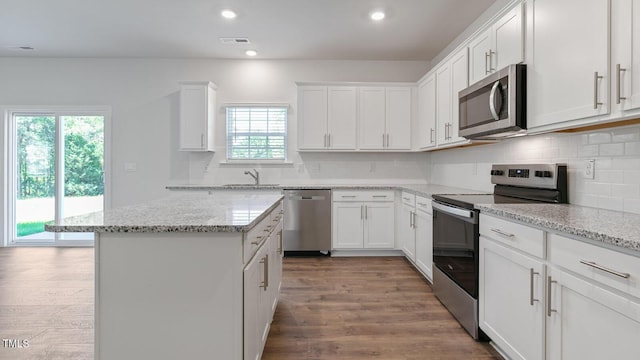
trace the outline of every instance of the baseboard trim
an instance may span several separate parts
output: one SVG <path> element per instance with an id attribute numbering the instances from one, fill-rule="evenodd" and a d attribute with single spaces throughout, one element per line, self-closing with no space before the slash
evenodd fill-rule
<path id="1" fill-rule="evenodd" d="M 369 257 L 382 256 L 404 256 L 404 253 L 400 250 L 369 250 L 358 249 L 354 250 L 331 250 L 331 257 L 366 257 L 371 256 Z"/>

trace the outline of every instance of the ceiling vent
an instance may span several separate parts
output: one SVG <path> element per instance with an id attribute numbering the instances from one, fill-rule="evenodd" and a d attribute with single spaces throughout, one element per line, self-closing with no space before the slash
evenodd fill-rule
<path id="1" fill-rule="evenodd" d="M 221 37 L 219 39 L 222 44 L 249 44 L 250 42 L 248 38 L 244 38 L 242 37 L 238 38 L 228 37 Z"/>

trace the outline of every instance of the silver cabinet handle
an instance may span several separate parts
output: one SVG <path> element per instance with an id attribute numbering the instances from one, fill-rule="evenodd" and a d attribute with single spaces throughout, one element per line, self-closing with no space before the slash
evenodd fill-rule
<path id="1" fill-rule="evenodd" d="M 534 302 L 539 301 L 539 299 L 535 299 L 534 296 L 534 275 L 539 275 L 539 273 L 534 271 L 534 269 L 532 268 L 530 268 L 530 305 L 533 306 L 534 304 Z"/>
<path id="2" fill-rule="evenodd" d="M 331 145 L 331 134 L 328 134 L 327 137 L 328 141 L 327 139 L 327 147 L 329 147 L 330 149 Z"/>
<path id="3" fill-rule="evenodd" d="M 388 196 L 386 195 L 373 195 L 373 198 L 385 198 Z"/>
<path id="4" fill-rule="evenodd" d="M 417 228 L 416 218 L 417 214 L 416 212 L 413 212 L 413 227 L 414 229 Z"/>
<path id="5" fill-rule="evenodd" d="M 363 213 L 364 215 L 363 210 L 364 212 L 363 207 L 365 206 L 361 205 L 361 220 L 364 219 L 364 216 Z"/>
<path id="6" fill-rule="evenodd" d="M 420 206 L 423 206 L 424 207 L 428 205 L 425 203 L 418 202 L 416 203 Z"/>
<path id="7" fill-rule="evenodd" d="M 385 135 L 383 132 L 382 136 L 383 144 L 382 143 L 384 149 L 386 146 L 385 139 Z"/>
<path id="8" fill-rule="evenodd" d="M 366 205 L 364 205 L 364 218 L 367 219 L 368 219 L 368 206 Z"/>
<path id="9" fill-rule="evenodd" d="M 583 260 L 579 260 L 580 263 L 594 268 L 619 277 L 624 278 L 626 279 L 630 277 L 630 273 L 623 273 L 603 266 L 591 261 Z"/>
<path id="10" fill-rule="evenodd" d="M 434 133 L 435 131 L 432 127 L 430 130 L 430 143 L 434 143 Z"/>
<path id="11" fill-rule="evenodd" d="M 626 97 L 622 97 L 621 94 L 621 73 L 626 71 L 626 69 L 625 68 L 621 68 L 621 64 L 616 64 L 616 76 L 617 80 L 616 97 L 616 104 L 620 104 L 622 100 L 626 100 Z"/>
<path id="12" fill-rule="evenodd" d="M 414 212 L 410 211 L 409 215 L 410 225 L 409 223 L 410 227 L 414 228 L 413 217 L 413 213 Z"/>
<path id="13" fill-rule="evenodd" d="M 488 63 L 488 57 L 490 56 L 489 53 L 485 52 L 485 75 L 489 74 Z"/>
<path id="14" fill-rule="evenodd" d="M 551 289 L 553 284 L 558 282 L 553 280 L 551 276 L 548 276 L 547 279 L 547 317 L 551 317 L 552 312 L 557 312 L 557 310 L 556 309 L 552 309 L 551 305 L 552 297 Z"/>
<path id="15" fill-rule="evenodd" d="M 492 65 L 492 56 L 497 53 L 490 49 L 489 51 L 488 58 L 489 68 L 489 72 L 492 72 L 496 70 Z"/>
<path id="16" fill-rule="evenodd" d="M 597 71 L 595 72 L 594 73 L 594 109 L 597 109 L 599 105 L 603 105 L 603 103 L 602 102 L 598 102 L 598 95 L 599 91 L 598 82 L 599 79 L 603 79 L 603 76 L 600 76 Z"/>
<path id="17" fill-rule="evenodd" d="M 256 237 L 257 241 L 252 241 L 251 244 L 254 245 L 259 245 L 261 243 L 261 239 L 265 238 L 263 237 L 265 236 L 258 236 Z"/>
<path id="18" fill-rule="evenodd" d="M 356 198 L 356 196 L 354 195 L 341 195 L 342 198 Z"/>
<path id="19" fill-rule="evenodd" d="M 515 237 L 515 234 L 507 233 L 501 230 L 495 228 L 491 228 L 490 230 L 498 234 L 506 237 L 513 238 Z"/>
<path id="20" fill-rule="evenodd" d="M 493 85 L 491 90 L 490 92 L 489 103 L 489 107 L 494 120 L 500 120 L 498 111 L 495 104 L 496 98 L 496 92 L 497 92 L 500 85 L 500 81 L 496 81 Z"/>
<path id="21" fill-rule="evenodd" d="M 267 253 L 264 258 L 261 261 L 264 267 L 264 280 L 261 287 L 266 291 L 269 285 L 269 274 L 268 276 L 269 268 L 269 263 L 268 258 L 269 260 L 269 256 Z"/>
<path id="22" fill-rule="evenodd" d="M 280 231 L 277 235 L 279 238 L 278 244 L 279 246 L 277 252 L 282 255 L 283 253 L 283 240 L 282 231 Z"/>
<path id="23" fill-rule="evenodd" d="M 388 132 L 386 135 L 386 143 L 388 145 L 386 145 L 388 149 L 390 146 L 390 140 Z"/>

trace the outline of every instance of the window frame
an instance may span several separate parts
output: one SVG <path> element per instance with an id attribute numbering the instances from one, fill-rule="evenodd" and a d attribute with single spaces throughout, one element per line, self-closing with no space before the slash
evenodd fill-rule
<path id="1" fill-rule="evenodd" d="M 288 152 L 289 132 L 289 112 L 290 108 L 289 104 L 281 103 L 232 103 L 224 105 L 225 123 L 225 160 L 222 164 L 287 164 L 289 156 Z M 229 132 L 230 128 L 229 117 L 229 110 L 234 108 L 281 108 L 285 110 L 284 132 L 280 133 L 272 133 L 268 132 L 262 133 L 250 132 L 246 134 L 267 135 L 281 135 L 284 137 L 283 141 L 283 158 L 248 158 L 244 159 L 238 158 L 231 158 L 231 146 L 230 141 L 232 136 Z"/>

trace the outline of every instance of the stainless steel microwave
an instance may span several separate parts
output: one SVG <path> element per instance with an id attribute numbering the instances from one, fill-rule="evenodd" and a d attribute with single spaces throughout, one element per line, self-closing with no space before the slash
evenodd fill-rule
<path id="1" fill-rule="evenodd" d="M 496 139 L 523 133 L 526 129 L 526 64 L 514 64 L 494 73 L 482 80 L 459 92 L 459 135 L 471 139 Z"/>

